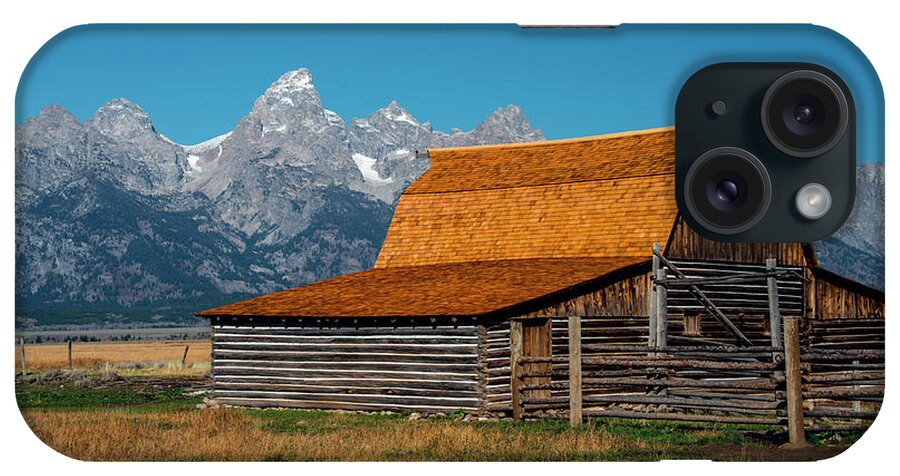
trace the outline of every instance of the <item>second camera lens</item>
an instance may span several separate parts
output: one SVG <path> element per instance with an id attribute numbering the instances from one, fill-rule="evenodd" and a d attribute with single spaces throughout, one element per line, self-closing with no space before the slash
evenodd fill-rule
<path id="1" fill-rule="evenodd" d="M 783 152 L 796 157 L 812 157 L 820 155 L 831 149 L 843 136 L 848 124 L 849 112 L 847 99 L 841 89 L 833 80 L 821 73 L 805 70 L 790 72 L 776 80 L 768 89 L 762 103 L 761 119 L 764 131 L 772 143 Z"/>

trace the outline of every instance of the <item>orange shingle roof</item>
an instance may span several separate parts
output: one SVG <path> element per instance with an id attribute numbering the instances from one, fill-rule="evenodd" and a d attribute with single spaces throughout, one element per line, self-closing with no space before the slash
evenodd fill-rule
<path id="1" fill-rule="evenodd" d="M 609 258 L 605 259 L 557 259 L 474 262 L 369 270 L 337 277 L 309 285 L 299 287 L 204 311 L 197 315 L 204 316 L 329 317 L 404 317 L 427 316 L 476 316 L 496 311 L 541 297 L 605 275 L 629 265 L 639 264 L 642 259 Z"/>
<path id="2" fill-rule="evenodd" d="M 533 186 L 662 174 L 674 174 L 674 128 L 669 127 L 571 139 L 510 144 L 434 149 L 427 151 L 432 163 L 430 169 L 404 191 L 404 195 Z"/>
<path id="3" fill-rule="evenodd" d="M 531 301 L 649 260 L 652 243 L 666 243 L 676 218 L 674 194 L 674 129 L 668 128 L 567 140 L 431 150 L 432 167 L 401 196 L 375 268 L 201 312 L 201 316 L 357 317 L 454 316 L 481 315 Z"/>
<path id="4" fill-rule="evenodd" d="M 409 266 L 477 260 L 629 256 L 648 256 L 653 242 L 665 243 L 673 225 L 677 211 L 674 199 L 674 128 L 665 128 L 569 140 L 434 150 L 429 152 L 433 162 L 431 169 L 409 187 L 401 197 L 375 267 Z"/>

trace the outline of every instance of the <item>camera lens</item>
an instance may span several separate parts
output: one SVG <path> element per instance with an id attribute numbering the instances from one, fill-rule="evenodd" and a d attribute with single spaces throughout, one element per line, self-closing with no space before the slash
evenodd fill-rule
<path id="1" fill-rule="evenodd" d="M 707 151 L 693 163 L 686 175 L 684 192 L 687 209 L 699 224 L 711 231 L 722 234 L 732 234 L 744 231 L 755 225 L 765 214 L 771 197 L 771 182 L 764 166 L 755 156 L 742 149 L 730 147 L 723 147 Z"/>
<path id="2" fill-rule="evenodd" d="M 794 113 L 794 118 L 798 123 L 805 124 L 810 124 L 814 120 L 815 116 L 815 112 L 812 106 L 805 104 L 801 104 L 795 108 Z"/>
<path id="3" fill-rule="evenodd" d="M 716 196 L 720 202 L 729 203 L 733 203 L 738 196 L 738 189 L 736 184 L 730 180 L 721 180 L 716 186 Z"/>
<path id="4" fill-rule="evenodd" d="M 730 171 L 723 171 L 713 175 L 707 182 L 706 193 L 708 202 L 718 210 L 727 212 L 732 211 L 742 205 L 747 196 L 747 183 L 740 176 Z"/>
<path id="5" fill-rule="evenodd" d="M 848 102 L 840 87 L 831 79 L 821 73 L 805 70 L 800 70 L 786 74 L 775 81 L 768 89 L 763 99 L 761 117 L 763 128 L 770 141 L 781 151 L 793 156 L 806 158 L 820 155 L 831 149 L 843 136 L 846 130 L 849 118 Z"/>

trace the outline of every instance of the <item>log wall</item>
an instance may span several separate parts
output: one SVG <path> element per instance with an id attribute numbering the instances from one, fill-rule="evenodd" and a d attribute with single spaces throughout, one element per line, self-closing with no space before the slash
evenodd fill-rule
<path id="1" fill-rule="evenodd" d="M 706 239 L 695 232 L 679 217 L 676 223 L 665 253 L 669 259 L 701 260 L 757 264 L 764 263 L 767 258 L 773 257 L 777 259 L 779 266 L 809 266 L 814 259 L 810 248 L 798 243 L 726 243 Z"/>
<path id="2" fill-rule="evenodd" d="M 649 300 L 650 278 L 648 273 L 640 273 L 640 274 L 622 279 L 596 290 L 522 316 L 526 318 L 535 317 L 564 317 L 569 315 L 592 316 L 648 316 L 647 308 Z"/>
<path id="3" fill-rule="evenodd" d="M 510 365 L 510 326 L 509 321 L 504 320 L 492 323 L 486 323 L 481 327 L 484 329 L 485 343 L 483 351 L 479 352 L 479 359 L 482 367 L 488 370 L 483 378 L 484 386 L 483 410 L 490 412 L 505 413 L 511 412 Z"/>
<path id="4" fill-rule="evenodd" d="M 806 275 L 810 282 L 807 292 L 807 316 L 817 319 L 841 319 L 848 318 L 855 319 L 884 318 L 884 297 L 882 293 L 864 288 L 860 285 L 832 276 L 827 273 L 814 273 L 807 270 Z"/>
<path id="5" fill-rule="evenodd" d="M 285 407 L 352 410 L 442 412 L 478 410 L 484 382 L 479 382 L 479 346 L 484 347 L 488 336 L 484 328 L 476 325 L 401 327 L 376 327 L 250 326 L 213 324 L 213 398 L 224 404 L 261 407 Z"/>

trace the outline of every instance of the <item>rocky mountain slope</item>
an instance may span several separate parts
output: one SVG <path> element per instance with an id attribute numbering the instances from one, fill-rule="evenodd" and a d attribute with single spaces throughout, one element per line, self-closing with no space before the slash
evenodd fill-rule
<path id="1" fill-rule="evenodd" d="M 885 170 L 884 163 L 867 163 L 859 166 L 857 170 L 857 190 L 854 208 L 847 222 L 838 232 L 815 245 L 817 256 L 821 265 L 842 275 L 868 285 L 884 291 L 885 228 Z"/>
<path id="2" fill-rule="evenodd" d="M 157 131 L 147 113 L 127 99 L 113 99 L 83 123 L 59 106 L 49 106 L 16 128 L 16 308 L 77 307 L 103 308 L 161 306 L 182 302 L 215 302 L 276 290 L 370 267 L 384 238 L 398 194 L 429 167 L 424 151 L 430 147 L 543 140 L 516 105 L 496 110 L 472 131 L 437 132 L 393 102 L 365 117 L 348 122 L 324 107 L 307 69 L 286 72 L 255 101 L 249 113 L 228 133 L 192 147 L 176 144 Z"/>

